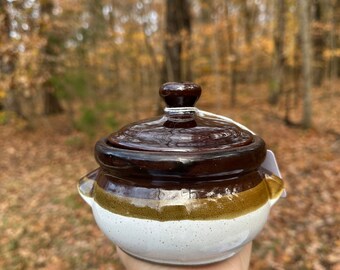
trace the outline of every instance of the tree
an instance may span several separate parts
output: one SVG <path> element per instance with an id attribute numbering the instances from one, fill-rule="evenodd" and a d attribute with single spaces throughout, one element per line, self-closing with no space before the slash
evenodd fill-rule
<path id="1" fill-rule="evenodd" d="M 0 90 L 4 92 L 4 98 L 3 103 L 6 110 L 15 112 L 18 115 L 24 118 L 28 118 L 32 113 L 34 106 L 32 106 L 32 93 L 35 91 L 29 87 L 33 84 L 27 80 L 27 72 L 34 74 L 33 68 L 34 64 L 33 62 L 27 70 L 26 52 L 27 42 L 32 36 L 27 33 L 23 33 L 21 27 L 24 23 L 29 27 L 30 23 L 28 19 L 32 11 L 32 7 L 24 7 L 23 3 L 11 1 L 1 1 L 0 6 L 0 82 L 4 88 Z"/>
<path id="2" fill-rule="evenodd" d="M 45 68 L 47 78 L 42 85 L 43 105 L 43 114 L 48 115 L 62 112 L 63 110 L 57 97 L 52 83 L 50 79 L 53 75 L 57 74 L 57 64 L 58 58 L 61 54 L 61 50 L 63 46 L 64 38 L 65 33 L 56 27 L 50 22 L 54 6 L 53 2 L 49 0 L 41 1 L 41 14 L 42 16 L 40 28 L 41 35 L 46 37 L 47 39 L 45 47 L 43 49 L 43 65 Z"/>
<path id="3" fill-rule="evenodd" d="M 1 1 L 1 14 L 3 14 L 5 22 L 1 28 L 2 38 L 4 42 L 1 47 L 6 50 L 2 53 L 3 59 L 7 62 L 6 66 L 12 67 L 2 74 L 8 82 L 5 100 L 5 106 L 7 110 L 13 111 L 18 115 L 28 120 L 31 120 L 38 115 L 45 115 L 62 111 L 60 105 L 53 88 L 49 80 L 51 74 L 56 70 L 55 56 L 52 52 L 61 48 L 60 44 L 55 44 L 55 35 L 53 35 L 50 18 L 54 5 L 50 0 L 42 1 L 29 4 L 21 1 Z"/>
<path id="4" fill-rule="evenodd" d="M 228 1 L 226 1 L 225 13 L 226 17 L 227 27 L 227 32 L 228 44 L 227 42 L 228 50 L 229 66 L 229 70 L 230 86 L 229 84 L 230 92 L 230 104 L 231 106 L 235 106 L 236 104 L 237 78 L 237 69 L 236 69 L 238 62 L 238 57 L 235 44 L 234 27 L 234 25 L 231 19 L 230 12 L 230 6 L 228 5 Z"/>
<path id="5" fill-rule="evenodd" d="M 248 84 L 253 84 L 256 79 L 256 58 L 253 52 L 254 47 L 253 46 L 254 39 L 253 38 L 255 32 L 258 14 L 258 9 L 256 1 L 245 0 L 241 2 L 241 10 L 240 12 L 242 17 L 242 21 L 244 29 L 244 34 L 246 50 L 245 55 L 249 60 L 247 66 L 248 71 L 249 70 L 246 80 Z"/>
<path id="6" fill-rule="evenodd" d="M 330 33 L 330 40 L 329 45 L 331 53 L 329 64 L 330 66 L 330 78 L 334 80 L 336 77 L 340 77 L 340 55 L 338 51 L 339 51 L 340 45 L 340 35 L 338 30 L 340 27 L 340 6 L 337 0 L 329 0 L 328 3 L 328 7 L 330 15 L 330 22 L 331 26 Z"/>
<path id="7" fill-rule="evenodd" d="M 0 89 L 5 93 L 0 93 L 3 95 L 7 95 L 7 97 L 4 101 L 0 99 L 0 105 L 2 110 L 3 107 L 8 110 L 14 109 L 15 105 L 12 101 L 15 101 L 12 97 L 12 93 L 10 90 L 13 84 L 13 74 L 15 70 L 17 59 L 17 53 L 13 50 L 11 42 L 10 43 L 11 21 L 9 12 L 8 1 L 0 1 L 0 79 L 2 82 L 9 89 Z"/>
<path id="8" fill-rule="evenodd" d="M 302 126 L 305 128 L 310 128 L 312 124 L 312 110 L 311 105 L 312 107 L 311 101 L 312 101 L 311 97 L 312 77 L 311 61 L 312 57 L 311 40 L 311 34 L 309 20 L 310 22 L 309 15 L 309 8 L 308 1 L 303 0 L 299 0 L 298 3 L 299 20 L 301 40 L 302 60 L 302 69 L 303 105 L 303 109 Z"/>
<path id="9" fill-rule="evenodd" d="M 162 83 L 169 81 L 191 81 L 192 77 L 190 63 L 190 58 L 188 54 L 190 50 L 191 20 L 189 0 L 166 0 L 166 29 L 164 41 L 164 59 L 161 77 Z"/>
<path id="10" fill-rule="evenodd" d="M 276 9 L 275 11 L 276 24 L 274 32 L 274 46 L 275 50 L 274 53 L 272 79 L 271 78 L 270 93 L 269 102 L 272 104 L 277 104 L 279 100 L 280 94 L 283 90 L 283 86 L 285 63 L 286 62 L 284 52 L 284 47 L 285 25 L 285 0 L 278 0 L 275 5 Z"/>
<path id="11" fill-rule="evenodd" d="M 323 55 L 325 48 L 326 43 L 325 40 L 324 22 L 322 21 L 323 17 L 323 10 L 322 5 L 320 0 L 313 0 L 312 3 L 313 16 L 312 29 L 312 34 L 313 56 L 313 84 L 319 86 L 321 85 L 324 75 L 325 67 L 325 63 Z"/>

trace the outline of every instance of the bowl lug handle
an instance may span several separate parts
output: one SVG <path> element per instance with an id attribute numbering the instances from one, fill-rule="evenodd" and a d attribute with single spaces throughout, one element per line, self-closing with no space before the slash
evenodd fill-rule
<path id="1" fill-rule="evenodd" d="M 86 175 L 79 180 L 77 188 L 80 195 L 86 203 L 92 207 L 93 201 L 93 192 L 94 186 L 99 170 L 99 168 L 95 170 Z"/>
<path id="2" fill-rule="evenodd" d="M 284 188 L 284 184 L 282 179 L 279 177 L 273 174 L 271 175 L 266 174 L 265 177 L 265 181 L 268 189 L 269 197 L 269 203 L 271 207 L 282 197 L 286 197 L 286 192 Z"/>

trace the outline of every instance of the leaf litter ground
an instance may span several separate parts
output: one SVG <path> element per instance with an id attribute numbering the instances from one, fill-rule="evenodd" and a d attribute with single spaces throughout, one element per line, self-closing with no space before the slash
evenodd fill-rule
<path id="1" fill-rule="evenodd" d="M 93 143 L 67 125 L 64 115 L 41 120 L 32 131 L 19 127 L 16 122 L 1 126 L 0 138 L 1 142 L 0 161 L 1 176 L 0 203 L 0 269 L 8 270 L 17 269 L 43 269 L 47 270 L 72 269 L 123 269 L 115 252 L 115 248 L 98 229 L 92 217 L 91 211 L 78 195 L 76 189 L 77 179 L 89 171 L 97 167 L 93 157 Z M 250 98 L 251 93 L 245 89 L 239 97 L 239 104 L 234 108 L 222 106 L 216 111 L 216 99 L 207 93 L 201 99 L 200 108 L 226 115 L 246 125 L 264 138 L 268 145 L 276 154 L 286 185 L 288 197 L 277 202 L 264 229 L 254 242 L 250 269 L 325 269 L 340 270 L 340 240 L 339 235 L 340 219 L 339 194 L 340 178 L 340 123 L 339 92 L 325 93 L 324 89 L 316 89 L 314 95 L 314 128 L 307 130 L 289 127 L 283 124 L 280 105 L 274 108 L 266 105 L 265 97 Z M 301 113 L 297 109 L 291 114 L 293 118 Z M 131 119 L 122 119 L 121 123 L 128 123 Z M 223 96 L 219 98 L 227 103 L 227 97 Z"/>

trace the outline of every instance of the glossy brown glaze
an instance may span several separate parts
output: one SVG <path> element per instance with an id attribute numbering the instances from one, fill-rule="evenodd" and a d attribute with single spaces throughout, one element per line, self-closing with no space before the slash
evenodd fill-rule
<path id="1" fill-rule="evenodd" d="M 137 186 L 130 182 L 116 178 L 99 168 L 86 176 L 79 182 L 92 185 L 92 189 L 82 193 L 84 196 L 93 197 L 97 204 L 109 211 L 116 214 L 130 217 L 161 221 L 182 220 L 208 220 L 229 219 L 238 217 L 254 211 L 267 203 L 269 199 L 274 199 L 281 195 L 284 188 L 282 180 L 269 172 L 261 168 L 256 172 L 251 173 L 231 179 L 222 179 L 215 181 L 187 183 L 181 182 L 168 184 L 162 187 L 143 187 L 141 181 L 136 180 Z"/>
<path id="2" fill-rule="evenodd" d="M 164 100 L 168 107 L 193 107 L 199 98 L 201 94 L 201 87 L 195 83 L 187 82 L 182 83 L 174 82 L 169 82 L 162 85 L 159 90 L 160 95 Z"/>
<path id="3" fill-rule="evenodd" d="M 214 119 L 208 118 L 193 107 L 201 93 L 201 88 L 197 84 L 185 82 L 187 83 L 166 83 L 160 89 L 160 94 L 164 99 L 168 106 L 165 110 L 165 115 L 157 118 L 136 122 L 126 126 L 117 132 L 110 135 L 107 139 L 107 143 L 112 147 L 143 151 L 164 152 L 197 152 L 212 151 L 235 148 L 253 143 L 253 135 L 249 132 L 240 128 L 234 124 L 218 118 Z"/>
<path id="4" fill-rule="evenodd" d="M 191 116 L 187 116 L 184 120 L 182 115 L 180 120 L 176 121 L 174 116 L 168 116 L 167 114 L 163 117 L 151 120 L 138 122 L 127 126 L 115 133 L 110 135 L 107 140 L 108 144 L 114 147 L 134 150 L 160 152 L 195 152 L 214 151 L 226 149 L 230 149 L 248 145 L 253 142 L 253 135 L 249 132 L 241 129 L 235 125 L 218 119 L 214 120 L 204 118 L 194 112 Z"/>
<path id="5" fill-rule="evenodd" d="M 178 152 L 150 152 L 116 148 L 109 145 L 105 139 L 99 141 L 96 145 L 96 158 L 99 164 L 113 175 L 119 178 L 135 181 L 133 179 L 144 179 L 149 182 L 162 184 L 166 181 L 208 181 L 211 179 L 226 179 L 234 175 L 243 174 L 257 169 L 265 158 L 266 149 L 263 140 L 258 137 L 254 137 L 254 142 L 250 145 L 238 147 L 236 151 L 233 149 L 214 151 L 180 153 Z"/>
<path id="6" fill-rule="evenodd" d="M 266 153 L 265 143 L 260 137 L 256 136 L 232 123 L 220 118 L 209 118 L 192 106 L 200 96 L 201 88 L 194 83 L 167 83 L 160 88 L 160 93 L 168 104 L 164 116 L 130 124 L 115 133 L 97 142 L 95 149 L 95 155 L 99 164 L 114 177 L 133 182 L 137 179 L 141 183 L 147 183 L 151 186 L 162 186 L 169 182 L 198 182 L 211 181 L 215 179 L 230 179 L 234 176 L 248 173 L 257 169 L 264 160 Z M 190 106 L 184 108 L 178 106 Z"/>
<path id="7" fill-rule="evenodd" d="M 112 194 L 129 197 L 148 199 L 159 199 L 159 193 L 160 188 L 164 190 L 177 190 L 186 189 L 192 196 L 192 198 L 204 198 L 214 196 L 213 194 L 220 194 L 239 193 L 252 188 L 259 184 L 264 178 L 265 173 L 262 169 L 250 172 L 246 174 L 233 176 L 226 178 L 209 179 L 209 181 L 187 180 L 180 179 L 176 180 L 159 182 L 157 181 L 151 181 L 148 179 L 132 179 L 130 180 L 117 178 L 107 171 L 99 168 L 95 176 L 93 173 L 90 177 L 96 179 L 97 185 Z"/>

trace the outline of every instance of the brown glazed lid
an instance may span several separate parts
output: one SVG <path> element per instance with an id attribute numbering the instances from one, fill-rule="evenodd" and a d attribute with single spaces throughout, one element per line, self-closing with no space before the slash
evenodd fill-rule
<path id="1" fill-rule="evenodd" d="M 209 117 L 194 107 L 201 94 L 201 87 L 196 84 L 187 82 L 183 83 L 170 82 L 162 85 L 159 91 L 167 105 L 163 116 L 134 123 L 126 126 L 117 132 L 97 142 L 95 149 L 96 160 L 111 176 L 131 181 L 135 184 L 161 186 L 166 182 L 191 181 L 205 181 L 231 178 L 238 175 L 257 169 L 265 158 L 266 150 L 264 141 L 259 137 L 222 118 L 214 117 Z"/>

